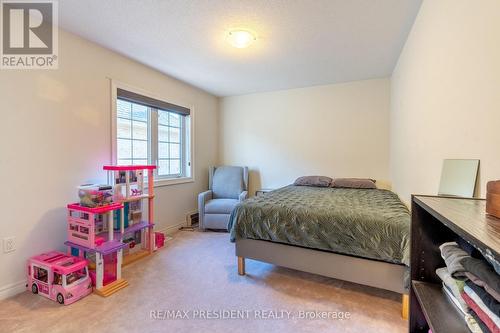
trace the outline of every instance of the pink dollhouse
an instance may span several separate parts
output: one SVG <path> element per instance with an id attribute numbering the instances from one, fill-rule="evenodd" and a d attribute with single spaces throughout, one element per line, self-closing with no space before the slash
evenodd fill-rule
<path id="1" fill-rule="evenodd" d="M 152 253 L 155 248 L 155 236 L 153 230 L 154 225 L 153 221 L 154 213 L 153 201 L 154 197 L 153 176 L 154 165 L 136 166 L 104 166 L 104 170 L 109 171 L 113 197 L 111 202 L 106 202 L 98 198 L 109 196 L 107 192 L 102 196 L 99 188 L 80 188 L 80 198 L 86 199 L 78 203 L 68 205 L 67 227 L 68 239 L 65 243 L 72 254 L 89 260 L 90 276 L 96 288 L 96 293 L 102 296 L 107 296 L 127 286 L 128 282 L 121 277 L 121 268 L 126 265 Z M 147 216 L 143 213 L 144 201 L 147 201 Z M 147 194 L 144 185 L 146 180 L 148 180 Z M 101 187 L 106 191 L 110 190 L 105 187 Z"/>
<path id="2" fill-rule="evenodd" d="M 155 165 L 135 165 L 131 166 L 104 166 L 103 169 L 109 172 L 109 182 L 114 189 L 114 195 L 113 202 L 123 204 L 123 209 L 116 215 L 115 222 L 115 229 L 120 240 L 128 246 L 124 248 L 123 259 L 123 265 L 125 266 L 135 261 L 152 253 L 155 248 L 155 237 L 153 229 L 154 225 L 154 189 L 153 185 Z M 145 186 L 145 180 L 148 180 L 147 192 Z M 147 215 L 145 212 L 144 205 L 147 205 Z"/>
<path id="3" fill-rule="evenodd" d="M 92 285 L 87 268 L 88 263 L 85 259 L 67 255 L 60 252 L 53 251 L 30 258 L 27 263 L 27 288 L 30 288 L 33 293 L 42 295 L 59 303 L 67 305 L 75 302 L 91 293 L 92 293 Z"/>
<path id="4" fill-rule="evenodd" d="M 119 203 L 114 203 L 107 205 L 93 208 L 82 206 L 81 204 L 75 203 L 67 206 L 68 210 L 67 240 L 65 243 L 68 247 L 68 251 L 80 257 L 89 259 L 91 271 L 90 276 L 96 288 L 96 292 L 102 296 L 107 296 L 127 286 L 128 282 L 121 278 L 121 271 L 123 250 L 127 245 L 121 242 L 121 237 L 116 237 L 113 225 L 113 218 L 114 212 L 120 211 L 124 206 Z"/>

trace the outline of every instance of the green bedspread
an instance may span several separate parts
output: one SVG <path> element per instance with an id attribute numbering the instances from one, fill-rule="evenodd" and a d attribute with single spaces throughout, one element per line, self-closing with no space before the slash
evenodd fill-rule
<path id="1" fill-rule="evenodd" d="M 388 262 L 409 265 L 409 250 L 410 216 L 409 211 L 396 194 L 388 190 L 325 188 L 292 185 L 243 201 L 233 211 L 229 223 L 231 242 L 243 238 L 264 240 L 345 254 Z"/>

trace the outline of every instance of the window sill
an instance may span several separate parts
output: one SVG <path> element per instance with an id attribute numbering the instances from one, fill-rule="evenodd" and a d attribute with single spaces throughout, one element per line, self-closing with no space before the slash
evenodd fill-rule
<path id="1" fill-rule="evenodd" d="M 191 177 L 182 177 L 178 178 L 164 179 L 155 180 L 154 183 L 154 187 L 160 187 L 174 185 L 188 183 L 193 183 L 194 181 L 195 180 Z"/>

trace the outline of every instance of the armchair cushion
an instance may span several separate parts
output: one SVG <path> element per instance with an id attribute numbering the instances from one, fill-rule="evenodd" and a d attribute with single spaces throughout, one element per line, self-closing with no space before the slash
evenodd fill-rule
<path id="1" fill-rule="evenodd" d="M 238 199 L 241 192 L 245 191 L 244 177 L 243 172 L 243 168 L 239 167 L 229 166 L 221 166 L 216 168 L 213 175 L 212 184 L 212 189 L 214 198 L 221 198 Z"/>
<path id="2" fill-rule="evenodd" d="M 205 213 L 210 214 L 230 214 L 234 208 L 239 202 L 237 199 L 214 199 L 208 201 L 205 206 Z"/>

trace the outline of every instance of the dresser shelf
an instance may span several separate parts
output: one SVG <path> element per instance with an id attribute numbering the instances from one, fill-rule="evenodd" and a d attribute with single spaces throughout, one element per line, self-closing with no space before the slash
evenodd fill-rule
<path id="1" fill-rule="evenodd" d="M 444 267 L 445 263 L 441 257 L 439 247 L 444 242 L 454 241 L 471 247 L 476 256 L 480 256 L 480 253 L 489 253 L 496 258 L 500 258 L 500 219 L 485 215 L 485 200 L 429 196 L 412 196 L 411 254 L 411 264 L 410 315 L 409 332 L 428 332 L 430 327 L 433 333 L 464 332 L 469 332 L 463 315 L 448 298 L 443 291 L 441 281 L 434 271 L 438 268 Z"/>
<path id="2" fill-rule="evenodd" d="M 429 325 L 433 332 L 441 332 L 468 333 L 469 331 L 462 315 L 449 300 L 444 293 L 440 284 L 431 283 L 416 281 L 412 281 L 412 287 L 418 302 L 421 308 L 426 321 Z"/>

